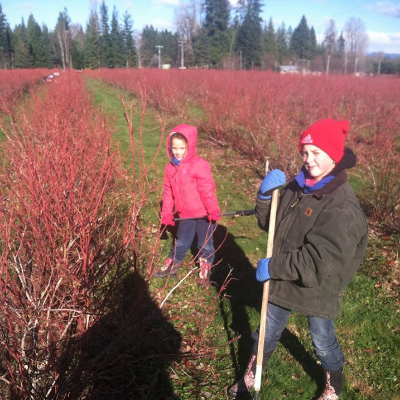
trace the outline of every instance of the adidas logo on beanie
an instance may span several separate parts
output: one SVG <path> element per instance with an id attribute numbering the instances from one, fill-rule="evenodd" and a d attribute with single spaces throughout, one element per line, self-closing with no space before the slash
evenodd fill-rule
<path id="1" fill-rule="evenodd" d="M 301 135 L 299 143 L 299 151 L 301 152 L 303 144 L 311 144 L 319 148 L 329 155 L 337 164 L 340 161 L 344 153 L 344 145 L 347 134 L 349 132 L 350 124 L 347 120 L 340 121 L 332 119 L 321 119 L 313 124 L 305 131 Z"/>

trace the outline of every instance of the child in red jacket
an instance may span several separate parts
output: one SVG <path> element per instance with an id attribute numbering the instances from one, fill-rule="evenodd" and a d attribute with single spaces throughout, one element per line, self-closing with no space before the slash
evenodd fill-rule
<path id="1" fill-rule="evenodd" d="M 182 124 L 172 129 L 167 138 L 167 153 L 171 161 L 166 165 L 163 186 L 163 201 L 161 222 L 165 225 L 175 226 L 174 215 L 178 214 L 179 218 L 186 218 L 178 222 L 177 235 L 168 257 L 159 271 L 153 275 L 158 278 L 164 278 L 168 276 L 176 277 L 180 266 L 192 244 L 195 234 L 197 234 L 198 257 L 200 266 L 200 282 L 206 286 L 209 282 L 209 278 L 211 266 L 214 260 L 213 232 L 215 228 L 215 221 L 220 220 L 220 210 L 216 193 L 216 189 L 209 163 L 202 158 L 196 155 L 197 128 L 193 126 Z"/>

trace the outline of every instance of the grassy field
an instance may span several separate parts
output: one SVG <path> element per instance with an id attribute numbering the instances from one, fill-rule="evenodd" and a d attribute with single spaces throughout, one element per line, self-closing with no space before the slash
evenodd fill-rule
<path id="1" fill-rule="evenodd" d="M 254 266 L 259 258 L 265 256 L 267 235 L 259 230 L 254 216 L 222 219 L 215 233 L 216 246 L 221 246 L 217 253 L 217 263 L 212 272 L 213 285 L 206 289 L 198 286 L 196 274 L 192 275 L 179 286 L 168 299 L 163 308 L 165 315 L 182 337 L 181 350 L 185 356 L 168 364 L 164 378 L 165 392 L 156 399 L 225 399 L 227 387 L 243 374 L 252 346 L 251 333 L 258 327 L 262 287 L 254 278 Z M 399 286 L 398 247 L 399 237 L 381 235 L 373 230 L 366 259 L 356 277 L 346 291 L 341 314 L 336 323 L 338 337 L 346 357 L 344 399 L 400 399 L 398 375 L 400 355 L 398 290 Z M 292 313 L 286 330 L 263 378 L 261 399 L 315 399 L 322 388 L 322 371 L 313 354 L 305 317 Z M 221 148 L 200 134 L 197 152 L 211 163 L 221 206 L 227 211 L 252 208 L 258 186 L 263 175 L 263 167 L 239 156 L 228 148 Z M 127 127 L 119 96 L 134 103 L 135 110 L 141 109 L 138 101 L 129 94 L 120 92 L 103 83 L 92 80 L 87 82 L 87 89 L 92 92 L 94 101 L 105 109 L 115 123 L 115 140 L 119 142 L 121 151 L 128 151 L 129 143 Z M 155 110 L 148 109 L 143 126 L 143 149 L 149 163 L 157 149 L 161 130 Z M 150 293 L 153 298 L 163 299 L 176 282 L 152 281 L 150 283 Z M 161 179 L 167 158 L 163 145 L 157 162 L 156 175 Z M 173 237 L 170 233 L 160 249 L 162 256 L 167 256 Z M 167 121 L 167 131 L 178 123 L 195 123 L 195 114 L 192 120 L 178 121 L 173 117 Z M 232 279 L 222 296 L 217 296 L 229 272 Z M 138 115 L 134 119 L 135 128 L 139 125 L 140 119 Z M 159 187 L 155 194 L 155 202 L 161 193 Z M 395 268 L 387 268 L 388 264 L 395 262 Z M 155 218 L 152 213 L 149 217 L 149 224 Z"/>

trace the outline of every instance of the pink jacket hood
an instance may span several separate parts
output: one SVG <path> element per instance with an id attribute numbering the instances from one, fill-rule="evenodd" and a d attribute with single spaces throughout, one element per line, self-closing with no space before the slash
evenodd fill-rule
<path id="1" fill-rule="evenodd" d="M 216 191 L 215 183 L 212 174 L 210 164 L 204 159 L 196 155 L 197 131 L 196 127 L 189 125 L 182 124 L 173 128 L 168 135 L 166 149 L 171 162 L 166 165 L 163 186 L 163 196 L 162 217 L 168 216 L 171 217 L 176 213 L 183 218 L 202 218 L 208 215 L 220 212 Z M 172 153 L 170 147 L 170 137 L 173 132 L 178 132 L 184 135 L 188 142 L 187 153 L 177 167 L 172 161 Z"/>
<path id="2" fill-rule="evenodd" d="M 170 138 L 172 134 L 178 132 L 185 136 L 188 142 L 187 151 L 186 156 L 182 159 L 181 163 L 186 163 L 190 161 L 196 154 L 197 134 L 198 136 L 197 128 L 194 126 L 183 124 L 179 124 L 181 125 L 176 126 L 172 129 L 168 135 L 166 143 L 166 148 L 168 156 L 172 162 L 172 154 L 170 146 Z"/>

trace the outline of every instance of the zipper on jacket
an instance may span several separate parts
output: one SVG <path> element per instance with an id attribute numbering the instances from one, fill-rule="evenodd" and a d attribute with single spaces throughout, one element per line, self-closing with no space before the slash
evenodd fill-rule
<path id="1" fill-rule="evenodd" d="M 290 206 L 292 210 L 293 209 L 295 208 L 302 198 L 303 197 L 303 193 L 298 191 L 297 190 L 296 198 L 295 202 Z"/>
<path id="2" fill-rule="evenodd" d="M 290 206 L 292 209 L 299 203 L 300 199 L 301 198 L 297 198 L 294 203 Z"/>

